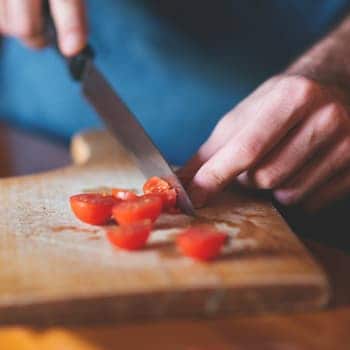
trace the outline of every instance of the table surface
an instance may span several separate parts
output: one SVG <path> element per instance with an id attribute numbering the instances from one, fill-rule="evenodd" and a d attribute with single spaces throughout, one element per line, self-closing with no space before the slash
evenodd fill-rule
<path id="1" fill-rule="evenodd" d="M 350 256 L 340 250 L 314 242 L 304 242 L 329 274 L 334 296 L 329 307 L 322 311 L 310 313 L 280 314 L 230 318 L 211 320 L 182 320 L 131 324 L 65 328 L 55 327 L 37 329 L 21 327 L 0 327 L 0 349 L 33 350 L 56 350 L 60 349 L 75 350 L 146 349 L 222 350 L 229 349 L 272 349 L 285 350 L 308 349 L 350 349 L 350 280 L 349 276 Z M 63 145 L 52 143 L 45 139 L 0 125 L 0 177 L 26 174 L 55 168 L 69 164 L 69 152 Z"/>

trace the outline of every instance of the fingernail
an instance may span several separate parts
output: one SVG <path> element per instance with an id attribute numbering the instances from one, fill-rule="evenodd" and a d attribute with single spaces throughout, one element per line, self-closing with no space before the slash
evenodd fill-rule
<path id="1" fill-rule="evenodd" d="M 244 172 L 237 176 L 237 180 L 240 185 L 250 188 L 254 187 L 254 185 L 247 173 L 248 172 Z"/>
<path id="2" fill-rule="evenodd" d="M 66 55 L 73 55 L 77 53 L 82 47 L 82 38 L 78 33 L 74 32 L 73 32 L 66 35 L 62 43 L 62 52 Z"/>
<path id="3" fill-rule="evenodd" d="M 196 186 L 192 185 L 189 189 L 189 194 L 193 204 L 195 208 L 199 208 L 203 207 L 206 201 L 207 197 L 204 191 L 200 188 Z"/>

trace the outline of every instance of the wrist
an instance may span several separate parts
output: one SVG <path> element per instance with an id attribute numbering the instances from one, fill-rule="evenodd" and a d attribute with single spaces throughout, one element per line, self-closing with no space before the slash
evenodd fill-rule
<path id="1" fill-rule="evenodd" d="M 326 87 L 331 91 L 333 91 L 339 96 L 346 100 L 350 105 L 350 17 L 348 17 L 340 26 L 315 45 L 287 68 L 284 74 L 293 75 L 300 75 L 312 80 Z"/>

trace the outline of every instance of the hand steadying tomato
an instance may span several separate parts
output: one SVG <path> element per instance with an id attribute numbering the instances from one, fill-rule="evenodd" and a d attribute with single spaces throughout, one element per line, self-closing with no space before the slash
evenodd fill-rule
<path id="1" fill-rule="evenodd" d="M 167 211 L 170 210 L 171 212 L 173 208 L 175 208 L 177 200 L 177 194 L 175 189 L 166 181 L 158 177 L 152 177 L 143 185 L 143 190 L 145 194 L 154 194 L 158 195 L 162 198 L 163 204 L 163 209 Z"/>
<path id="2" fill-rule="evenodd" d="M 112 191 L 112 195 L 117 198 L 124 201 L 125 200 L 132 200 L 137 198 L 137 196 L 133 191 L 117 188 L 113 188 Z"/>
<path id="3" fill-rule="evenodd" d="M 204 225 L 202 226 L 197 226 L 191 227 L 187 229 L 177 236 L 176 241 L 177 246 L 181 253 L 189 257 L 196 259 L 205 261 L 212 260 L 220 254 L 221 249 L 227 238 L 227 234 L 216 230 L 214 226 Z"/>
<path id="4" fill-rule="evenodd" d="M 118 223 L 122 225 L 131 224 L 140 221 L 148 219 L 152 221 L 152 222 L 156 220 L 161 213 L 162 209 L 162 201 L 160 197 L 155 195 L 145 195 L 132 200 L 124 201 L 117 205 L 113 209 L 113 217 Z"/>
<path id="5" fill-rule="evenodd" d="M 150 235 L 152 227 L 152 223 L 151 220 L 146 220 L 138 222 L 132 224 L 117 226 L 108 230 L 107 232 L 107 236 L 110 242 L 114 245 L 120 248 L 128 250 L 135 250 L 140 249 L 144 247 Z"/>
<path id="6" fill-rule="evenodd" d="M 121 201 L 112 196 L 93 193 L 89 193 L 87 194 L 80 194 L 70 197 L 70 203 L 72 210 L 77 218 L 86 223 L 94 225 L 102 225 L 107 223 L 111 219 L 112 213 L 112 208 Z"/>

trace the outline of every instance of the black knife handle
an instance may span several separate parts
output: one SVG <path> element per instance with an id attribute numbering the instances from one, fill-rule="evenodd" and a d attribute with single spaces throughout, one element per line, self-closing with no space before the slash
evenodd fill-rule
<path id="1" fill-rule="evenodd" d="M 86 63 L 94 57 L 94 52 L 90 45 L 88 44 L 76 55 L 72 57 L 64 57 L 71 75 L 74 80 L 81 81 L 82 77 Z M 53 19 L 51 13 L 50 9 L 49 0 L 44 0 L 43 3 L 44 30 L 45 36 L 48 42 L 53 46 L 60 52 L 58 46 L 57 34 Z"/>

